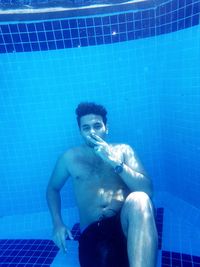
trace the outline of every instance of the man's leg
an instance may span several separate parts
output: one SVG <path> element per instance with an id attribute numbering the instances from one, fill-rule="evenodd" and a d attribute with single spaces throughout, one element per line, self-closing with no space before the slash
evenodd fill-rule
<path id="1" fill-rule="evenodd" d="M 153 207 L 150 199 L 146 193 L 142 192 L 132 192 L 127 198 L 122 209 L 121 214 L 121 220 L 122 228 L 127 239 L 127 246 L 129 262 L 130 267 L 156 267 L 157 257 L 158 242 L 156 225 L 155 224 Z"/>

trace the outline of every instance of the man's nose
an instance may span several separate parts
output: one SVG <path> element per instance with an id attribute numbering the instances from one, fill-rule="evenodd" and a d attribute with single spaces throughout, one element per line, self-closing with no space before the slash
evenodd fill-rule
<path id="1" fill-rule="evenodd" d="M 95 132 L 95 131 L 92 127 L 90 130 L 90 134 L 94 134 Z"/>

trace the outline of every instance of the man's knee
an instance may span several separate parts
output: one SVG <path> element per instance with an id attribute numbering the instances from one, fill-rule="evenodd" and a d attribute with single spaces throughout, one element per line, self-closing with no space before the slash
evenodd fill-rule
<path id="1" fill-rule="evenodd" d="M 141 191 L 137 191 L 137 192 L 130 193 L 126 199 L 125 204 L 124 202 L 124 207 L 132 212 L 142 212 L 146 211 L 150 209 L 151 212 L 152 207 L 152 203 L 150 198 L 146 193 Z"/>
<path id="2" fill-rule="evenodd" d="M 153 215 L 153 206 L 150 198 L 146 193 L 141 191 L 137 191 L 137 192 L 130 193 L 126 199 L 123 207 L 121 213 L 121 220 L 123 228 L 125 227 L 126 229 L 127 224 L 136 222 L 143 220 L 147 220 L 147 219 L 152 217 Z"/>

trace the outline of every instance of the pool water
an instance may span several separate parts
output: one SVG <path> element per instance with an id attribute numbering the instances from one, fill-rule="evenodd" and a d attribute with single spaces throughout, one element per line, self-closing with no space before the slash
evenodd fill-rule
<path id="1" fill-rule="evenodd" d="M 105 105 L 108 110 L 109 134 L 109 142 L 127 143 L 134 147 L 153 181 L 154 187 L 154 196 L 153 200 L 158 211 L 157 224 L 160 239 L 159 248 L 158 266 L 200 267 L 200 204 L 199 193 L 200 127 L 199 123 L 200 101 L 200 70 L 199 66 L 200 50 L 200 29 L 199 25 L 200 1 L 189 0 L 181 1 L 172 0 L 144 9 L 97 15 L 83 16 L 76 18 L 57 18 L 46 20 L 31 20 L 5 21 L 0 23 L 0 134 L 1 146 L 0 161 L 1 183 L 0 192 L 0 266 L 52 266 L 56 267 L 69 266 L 78 267 L 77 247 L 79 242 L 67 240 L 68 253 L 64 254 L 57 249 L 51 240 L 52 225 L 45 198 L 46 186 L 57 157 L 70 147 L 81 143 L 74 111 L 80 101 L 94 101 Z M 71 180 L 62 189 L 62 210 L 64 221 L 78 234 L 78 217 Z"/>

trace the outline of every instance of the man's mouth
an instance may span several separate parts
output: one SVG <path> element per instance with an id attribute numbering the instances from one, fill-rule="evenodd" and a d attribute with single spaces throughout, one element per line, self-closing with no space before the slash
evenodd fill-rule
<path id="1" fill-rule="evenodd" d="M 86 142 L 90 147 L 94 147 L 95 145 L 91 140 L 91 138 L 94 138 L 90 136 L 87 136 L 86 138 Z"/>

